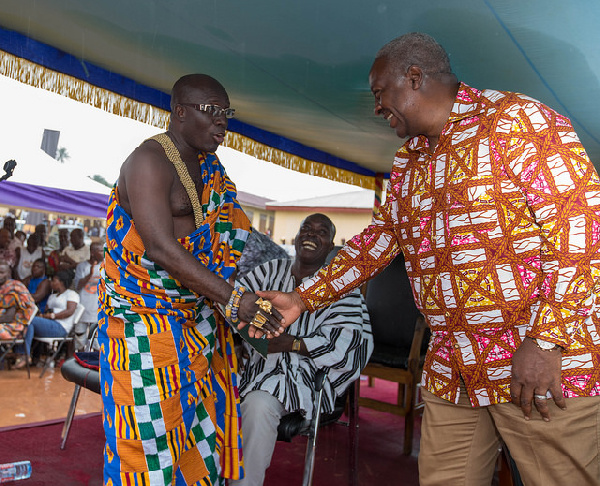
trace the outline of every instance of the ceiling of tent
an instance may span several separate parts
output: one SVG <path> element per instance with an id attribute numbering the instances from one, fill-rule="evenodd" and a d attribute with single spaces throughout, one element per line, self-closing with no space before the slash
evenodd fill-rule
<path id="1" fill-rule="evenodd" d="M 67 52 L 81 63 L 82 78 L 97 83 L 90 67 L 98 66 L 109 79 L 112 73 L 134 81 L 134 89 L 127 94 L 143 101 L 143 87 L 167 93 L 176 78 L 190 72 L 205 72 L 219 79 L 226 87 L 240 124 L 230 127 L 252 137 L 254 128 L 270 132 L 273 146 L 293 153 L 303 146 L 318 150 L 307 158 L 371 174 L 389 171 L 395 150 L 401 143 L 384 121 L 373 116 L 373 101 L 366 78 L 375 53 L 384 43 L 405 32 L 422 31 L 431 34 L 446 48 L 458 78 L 473 86 L 523 92 L 542 101 L 571 119 L 594 163 L 600 166 L 600 4 L 595 0 L 378 0 L 305 0 L 298 2 L 275 0 L 102 0 L 2 0 L 0 7 L 0 27 Z M 0 49 L 7 50 L 8 40 Z"/>

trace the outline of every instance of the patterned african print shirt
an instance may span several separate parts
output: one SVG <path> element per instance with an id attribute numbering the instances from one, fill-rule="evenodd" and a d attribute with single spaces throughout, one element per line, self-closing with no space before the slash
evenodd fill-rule
<path id="1" fill-rule="evenodd" d="M 36 309 L 35 301 L 25 285 L 18 280 L 8 279 L 4 284 L 0 285 L 0 316 L 4 315 L 10 308 L 15 308 L 14 322 L 4 323 L 0 323 L 0 339 L 12 339 L 25 328 Z"/>
<path id="2" fill-rule="evenodd" d="M 240 373 L 240 395 L 244 397 L 252 391 L 263 390 L 275 396 L 283 405 L 287 412 L 302 411 L 309 420 L 313 414 L 313 393 L 315 376 L 318 369 L 327 367 L 329 371 L 323 387 L 323 413 L 332 413 L 336 397 L 341 396 L 349 384 L 359 377 L 373 350 L 373 339 L 368 311 L 363 296 L 356 288 L 346 296 L 327 307 L 310 314 L 306 312 L 287 328 L 286 332 L 301 338 L 309 351 L 310 358 L 294 352 L 278 353 L 269 353 L 265 359 L 244 342 L 249 357 Z M 293 259 L 279 259 L 265 263 L 255 268 L 237 283 L 253 291 L 264 289 L 277 290 L 288 292 L 294 289 L 295 281 L 292 271 Z"/>
<path id="3" fill-rule="evenodd" d="M 384 206 L 368 228 L 352 239 L 320 276 L 299 286 L 300 295 L 310 310 L 322 307 L 383 269 L 402 250 L 416 303 L 433 330 L 421 383 L 435 395 L 457 403 L 461 376 L 464 380 L 473 407 L 510 401 L 511 356 L 525 336 L 539 338 L 563 346 L 562 387 L 565 397 L 600 395 L 600 346 L 597 290 L 600 274 L 600 180 L 569 120 L 537 101 L 521 94 L 490 90 L 480 91 L 461 83 L 454 106 L 433 154 L 424 136 L 410 138 L 396 154 Z"/>

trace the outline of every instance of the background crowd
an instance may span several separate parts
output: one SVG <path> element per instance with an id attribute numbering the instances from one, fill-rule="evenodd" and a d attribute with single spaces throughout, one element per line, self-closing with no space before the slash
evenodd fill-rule
<path id="1" fill-rule="evenodd" d="M 0 339 L 10 339 L 22 334 L 25 339 L 25 350 L 16 348 L 21 355 L 15 355 L 13 366 L 19 368 L 25 367 L 29 358 L 32 364 L 39 362 L 43 348 L 32 346 L 34 337 L 64 337 L 70 335 L 74 337 L 75 349 L 83 349 L 87 341 L 88 327 L 97 322 L 97 285 L 99 277 L 99 266 L 103 259 L 102 244 L 99 236 L 87 237 L 82 228 L 58 227 L 56 232 L 58 236 L 58 248 L 48 245 L 48 231 L 45 224 L 38 224 L 30 235 L 16 229 L 15 218 L 8 216 L 4 218 L 0 234 Z M 75 324 L 75 312 L 79 303 L 85 308 L 81 319 Z"/>

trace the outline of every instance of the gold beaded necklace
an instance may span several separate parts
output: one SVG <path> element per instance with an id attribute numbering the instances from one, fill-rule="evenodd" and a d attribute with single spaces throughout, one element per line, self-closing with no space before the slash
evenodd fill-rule
<path id="1" fill-rule="evenodd" d="M 204 217 L 199 197 L 194 183 L 185 164 L 182 159 L 178 150 L 170 138 L 166 133 L 162 133 L 149 138 L 161 144 L 168 159 L 172 162 L 187 193 L 193 208 L 196 229 L 200 227 L 204 220 Z"/>

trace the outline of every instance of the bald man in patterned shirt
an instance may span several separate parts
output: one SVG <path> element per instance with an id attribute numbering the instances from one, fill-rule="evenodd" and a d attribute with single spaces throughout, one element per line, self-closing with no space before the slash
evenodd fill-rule
<path id="1" fill-rule="evenodd" d="M 349 241 L 327 268 L 289 293 L 262 292 L 284 315 L 287 326 L 302 312 L 324 307 L 381 271 L 402 250 L 417 305 L 433 330 L 422 378 L 425 405 L 419 461 L 420 485 L 463 484 L 490 484 L 501 439 L 506 443 L 526 484 L 599 484 L 600 344 L 597 298 L 600 269 L 600 180 L 569 120 L 538 101 L 518 93 L 476 89 L 457 81 L 445 50 L 429 35 L 412 32 L 390 42 L 377 53 L 369 78 L 377 115 L 381 115 L 400 138 L 409 138 L 396 154 L 384 205 L 369 227 Z"/>

